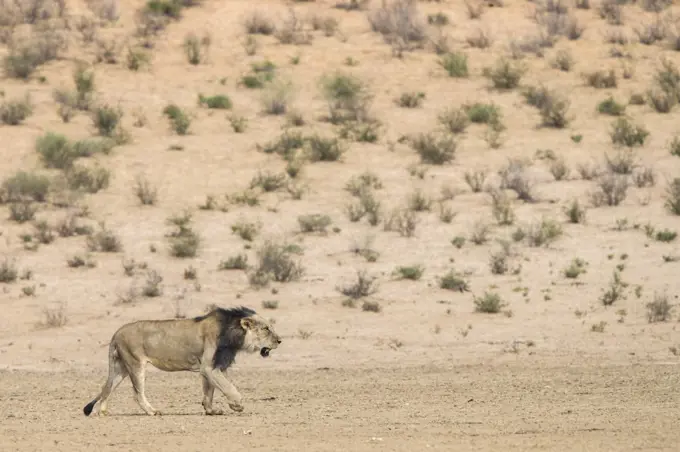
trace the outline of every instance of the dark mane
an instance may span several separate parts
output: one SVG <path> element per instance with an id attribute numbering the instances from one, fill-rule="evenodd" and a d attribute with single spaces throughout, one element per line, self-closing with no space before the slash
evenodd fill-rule
<path id="1" fill-rule="evenodd" d="M 256 311 L 243 306 L 225 309 L 223 308 L 216 308 L 207 315 L 196 317 L 192 320 L 199 322 L 211 316 L 215 315 L 219 327 L 219 331 L 217 341 L 217 347 L 213 359 L 213 367 L 222 370 L 227 369 L 233 362 L 237 353 L 243 346 L 245 336 L 245 332 L 240 323 L 241 319 L 255 315 Z"/>

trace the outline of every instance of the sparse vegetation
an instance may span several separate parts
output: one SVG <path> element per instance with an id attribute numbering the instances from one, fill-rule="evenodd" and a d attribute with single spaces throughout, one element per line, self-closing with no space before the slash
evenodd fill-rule
<path id="1" fill-rule="evenodd" d="M 170 254 L 175 257 L 182 258 L 196 257 L 201 242 L 200 237 L 191 227 L 192 214 L 187 211 L 180 215 L 173 215 L 167 219 L 167 224 L 176 227 L 176 230 L 171 232 L 168 236 L 170 244 Z"/>
<path id="2" fill-rule="evenodd" d="M 499 294 L 494 292 L 486 292 L 481 296 L 474 296 L 473 300 L 476 312 L 487 313 L 498 313 L 505 305 L 505 304 Z"/>
<path id="3" fill-rule="evenodd" d="M 74 359 L 77 339 L 42 348 L 49 332 L 30 331 L 32 326 L 68 326 L 67 337 L 75 339 L 93 325 L 149 313 L 191 318 L 205 303 L 260 308 L 271 321 L 306 354 L 316 346 L 359 350 L 367 361 L 384 352 L 384 362 L 426 360 L 435 347 L 483 345 L 483 352 L 498 350 L 537 364 L 558 344 L 568 351 L 597 357 L 640 356 L 680 358 L 680 340 L 664 346 L 679 321 L 673 278 L 680 264 L 680 160 L 680 86 L 678 1 L 665 0 L 491 0 L 435 1 L 299 0 L 283 5 L 207 2 L 203 0 L 0 0 L 0 71 L 6 77 L 0 90 L 0 140 L 6 152 L 0 183 L 0 284 L 5 305 L 16 312 L 0 323 L 9 328 L 0 352 L 16 365 L 20 350 L 41 349 L 33 358 L 62 367 Z M 533 350 L 529 337 L 542 341 L 547 348 Z M 49 303 L 69 298 L 69 311 Z M 324 367 L 322 350 L 309 361 Z"/>
<path id="4" fill-rule="evenodd" d="M 304 273 L 304 268 L 299 260 L 295 257 L 303 252 L 298 246 L 286 243 L 277 243 L 268 239 L 257 251 L 257 262 L 255 267 L 249 277 L 250 284 L 254 286 L 264 286 L 268 285 L 270 281 L 283 282 L 295 281 L 301 278 Z"/>
<path id="5" fill-rule="evenodd" d="M 466 292 L 470 290 L 468 282 L 463 276 L 454 270 L 451 270 L 447 273 L 439 278 L 439 286 L 440 288 L 453 291 Z"/>
<path id="6" fill-rule="evenodd" d="M 655 293 L 653 301 L 647 303 L 647 315 L 649 323 L 662 322 L 667 321 L 670 317 L 673 307 L 669 301 L 669 296 L 665 293 Z"/>

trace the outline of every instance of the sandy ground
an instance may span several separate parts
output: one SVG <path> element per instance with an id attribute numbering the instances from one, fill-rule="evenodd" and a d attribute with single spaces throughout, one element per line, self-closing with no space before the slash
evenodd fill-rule
<path id="1" fill-rule="evenodd" d="M 536 109 L 527 105 L 518 91 L 492 91 L 482 69 L 508 53 L 511 41 L 537 34 L 533 2 L 506 0 L 503 8 L 488 8 L 480 19 L 469 19 L 463 2 L 419 2 L 420 16 L 444 11 L 452 23 L 442 28 L 453 48 L 469 55 L 470 77 L 456 80 L 447 76 L 429 45 L 397 59 L 379 35 L 371 31 L 364 11 L 340 11 L 329 1 L 291 4 L 302 19 L 314 14 L 337 18 L 340 30 L 331 37 L 314 30 L 311 46 L 280 45 L 274 36 L 258 37 L 258 51 L 250 57 L 244 50 L 243 18 L 259 10 L 281 25 L 291 5 L 276 1 L 212 0 L 188 9 L 155 40 L 150 66 L 134 73 L 125 66 L 125 44 L 134 44 L 135 12 L 143 1 L 120 1 L 120 21 L 99 27 L 100 38 L 121 44 L 118 64 L 94 64 L 96 101 L 119 105 L 125 113 L 121 122 L 133 141 L 81 162 L 110 169 L 110 185 L 96 194 L 78 194 L 68 208 L 41 203 L 35 218 L 54 224 L 87 207 L 89 215 L 77 221 L 95 227 L 103 221 L 124 246 L 118 253 L 87 252 L 84 237 L 63 238 L 27 250 L 21 235 L 34 233 L 33 225 L 9 220 L 9 205 L 0 206 L 0 256 L 31 277 L 0 285 L 0 450 L 202 450 L 207 446 L 255 450 L 574 450 L 592 451 L 677 450 L 679 408 L 678 239 L 666 244 L 644 235 L 645 226 L 680 231 L 680 218 L 664 209 L 667 182 L 680 175 L 680 158 L 669 153 L 669 144 L 678 131 L 678 107 L 663 115 L 646 106 L 627 105 L 626 116 L 651 132 L 644 146 L 634 151 L 638 171 L 648 167 L 656 177 L 653 186 L 630 186 L 625 200 L 617 207 L 595 207 L 588 202 L 598 183 L 579 177 L 578 164 L 603 164 L 617 152 L 608 134 L 614 118 L 597 113 L 596 105 L 610 95 L 621 103 L 651 87 L 662 57 L 678 58 L 665 42 L 642 46 L 634 30 L 656 18 L 636 5 L 624 6 L 624 26 L 608 25 L 595 8 L 570 10 L 585 28 L 580 40 L 561 39 L 541 57 L 525 55 L 524 87 L 543 83 L 569 98 L 571 121 L 566 129 L 540 128 Z M 167 414 L 161 418 L 141 417 L 127 381 L 112 398 L 110 418 L 85 418 L 81 411 L 106 378 L 106 346 L 116 328 L 128 321 L 201 315 L 209 304 L 251 306 L 273 321 L 284 342 L 270 359 L 240 358 L 232 376 L 248 402 L 245 413 L 212 418 L 200 414 L 200 383 L 195 375 L 151 373 L 148 379 L 149 399 Z M 340 162 L 306 163 L 297 183 L 307 189 L 300 200 L 293 199 L 285 190 L 262 194 L 260 206 L 229 205 L 227 211 L 198 209 L 209 194 L 219 199 L 247 188 L 259 171 L 284 172 L 287 163 L 256 148 L 280 136 L 287 120 L 261 113 L 260 92 L 238 84 L 252 63 L 270 59 L 296 87 L 291 106 L 308 121 L 300 130 L 329 136 L 338 130 L 319 118 L 328 110 L 318 88 L 320 77 L 337 69 L 359 76 L 374 95 L 370 113 L 384 125 L 377 143 L 349 143 Z M 0 125 L 1 180 L 21 170 L 56 176 L 59 171 L 42 168 L 34 140 L 49 130 L 76 140 L 94 135 L 91 119 L 81 111 L 67 124 L 58 118 L 53 89 L 71 87 L 75 60 L 95 61 L 96 45 L 84 43 L 74 29 L 62 58 L 42 66 L 29 82 L 0 78 L 4 100 L 30 94 L 34 112 L 19 126 Z M 493 149 L 484 141 L 485 126 L 471 125 L 461 137 L 453 163 L 427 166 L 422 179 L 409 171 L 419 160 L 401 136 L 435 129 L 442 109 L 473 102 L 492 102 L 500 107 L 506 127 L 501 148 Z M 402 206 L 417 189 L 434 201 L 430 211 L 420 212 L 413 238 L 348 219 L 345 206 L 354 199 L 344 188 L 349 179 L 370 169 L 383 183 L 375 193 L 385 213 Z M 517 218 L 513 227 L 495 224 L 488 194 L 471 192 L 464 173 L 486 169 L 490 185 L 511 156 L 528 159 L 537 202 L 511 201 Z M 246 271 L 218 271 L 220 261 L 244 252 L 254 264 L 259 245 L 271 238 L 300 244 L 305 272 L 300 281 L 251 288 Z M 501 276 L 490 272 L 490 257 L 518 226 L 525 228 L 545 217 L 557 220 L 564 234 L 545 247 L 514 243 L 509 272 Z M 167 218 L 190 208 L 194 229 L 202 238 L 197 257 L 177 260 L 168 253 Z M 351 281 L 361 269 L 377 279 L 379 291 L 367 298 L 380 304 L 380 313 L 345 307 L 336 288 Z M 189 65 L 181 45 L 189 32 L 212 37 L 208 62 Z M 191 133 L 180 137 L 171 131 L 161 109 L 173 101 L 192 115 Z M 617 88 L 600 89 L 584 86 L 583 72 L 612 68 L 619 76 Z M 327 214 L 333 220 L 327 234 L 300 234 L 298 215 Z M 475 312 L 473 298 L 487 291 L 498 293 L 506 304 L 498 315 Z M 228 94 L 234 103 L 231 113 L 197 107 L 198 94 Z M 131 187 L 141 174 L 159 191 L 156 205 L 141 206 Z M 453 269 L 466 275 L 471 292 L 453 292 L 439 288 L 439 278 Z M 649 323 L 647 304 L 665 293 L 672 309 L 666 321 Z M 559 182 L 549 173 L 550 161 L 536 157 L 547 150 L 564 159 L 570 174 Z M 161 296 L 148 298 L 138 294 L 151 269 L 163 276 Z M 562 210 L 575 198 L 588 209 L 585 224 L 568 224 Z M 616 270 L 621 273 L 623 294 L 611 307 L 600 301 Z M 231 225 L 245 221 L 262 225 L 252 244 L 232 233 Z M 426 95 L 420 108 L 399 108 L 394 99 L 406 91 L 421 91 Z M 443 203 L 457 214 L 450 223 L 440 221 L 437 201 L 446 187 L 459 194 Z M 394 278 L 395 267 L 420 264 L 426 269 L 418 282 Z M 559 50 L 569 50 L 576 60 L 570 73 L 555 70 L 550 64 Z M 482 28 L 494 39 L 490 49 L 469 48 L 466 38 Z M 489 241 L 477 247 L 468 240 L 480 220 L 490 226 Z M 577 257 L 587 262 L 587 273 L 567 280 L 562 271 Z M 226 119 L 235 113 L 249 120 L 245 133 L 234 133 Z M 358 245 L 380 253 L 374 263 L 350 251 Z M 68 1 L 71 14 L 93 16 L 81 1 Z M 73 269 L 65 262 L 78 254 L 94 264 Z M 604 39 L 616 30 L 630 42 L 616 47 Z M 47 312 L 63 314 L 64 324 L 45 326 Z M 133 276 L 124 274 L 122 261 L 138 263 Z M 460 249 L 451 244 L 455 236 L 469 238 Z M 196 281 L 183 278 L 190 266 L 198 272 Z M 263 309 L 263 301 L 278 301 L 276 310 Z M 628 57 L 613 57 L 613 46 Z M 136 292 L 133 302 L 120 301 Z M 624 66 L 633 76 L 622 78 Z"/>
<path id="2" fill-rule="evenodd" d="M 201 413 L 199 380 L 193 375 L 151 373 L 148 380 L 148 398 L 165 414 L 154 418 L 142 415 L 132 398 L 130 384 L 122 385 L 112 399 L 110 416 L 85 418 L 80 411 L 84 396 L 99 389 L 93 372 L 40 373 L 3 371 L 0 375 L 3 391 L 2 421 L 0 447 L 4 450 L 140 450 L 152 447 L 164 450 L 203 450 L 207 448 L 226 448 L 242 450 L 267 450 L 364 451 L 459 450 L 482 451 L 503 450 L 675 451 L 680 437 L 676 427 L 679 416 L 677 386 L 680 382 L 675 365 L 601 365 L 547 366 L 529 361 L 504 365 L 389 367 L 356 369 L 337 367 L 282 371 L 245 369 L 234 372 L 234 381 L 248 398 L 245 412 L 210 418 Z"/>

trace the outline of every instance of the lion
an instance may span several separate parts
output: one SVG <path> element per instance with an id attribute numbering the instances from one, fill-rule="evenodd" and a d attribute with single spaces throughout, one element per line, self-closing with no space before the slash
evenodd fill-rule
<path id="1" fill-rule="evenodd" d="M 203 405 L 206 415 L 222 415 L 223 411 L 212 407 L 214 388 L 218 389 L 226 396 L 230 409 L 239 412 L 243 411 L 242 396 L 226 376 L 226 371 L 233 362 L 238 352 L 259 352 L 264 359 L 281 343 L 281 338 L 275 332 L 270 324 L 253 310 L 245 306 L 227 309 L 217 308 L 205 315 L 189 319 L 146 320 L 125 324 L 115 332 L 109 346 L 109 372 L 107 380 L 98 396 L 84 407 L 83 411 L 86 416 L 90 415 L 99 400 L 99 415 L 107 415 L 107 401 L 113 391 L 128 375 L 131 380 L 136 401 L 148 416 L 162 414 L 150 404 L 145 395 L 145 367 L 148 362 L 162 371 L 190 371 L 201 373 L 203 388 Z"/>

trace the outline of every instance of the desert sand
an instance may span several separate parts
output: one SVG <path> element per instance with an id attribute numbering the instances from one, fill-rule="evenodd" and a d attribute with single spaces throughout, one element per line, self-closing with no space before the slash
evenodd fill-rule
<path id="1" fill-rule="evenodd" d="M 679 6 L 676 2 L 544 1 L 355 3 L 203 0 L 172 9 L 138 0 L 51 1 L 30 0 L 23 12 L 8 1 L 0 6 L 1 107 L 0 278 L 0 450 L 204 450 L 210 446 L 238 450 L 450 450 L 585 451 L 678 450 L 680 338 L 677 313 L 680 212 L 680 128 Z M 249 306 L 270 320 L 284 341 L 269 357 L 239 356 L 229 376 L 244 396 L 245 412 L 209 418 L 202 413 L 200 380 L 195 374 L 148 371 L 147 396 L 164 416 L 144 417 L 126 380 L 111 397 L 108 417 L 84 417 L 82 409 L 106 380 L 108 342 L 117 328 L 130 320 L 197 317 L 213 306 Z M 283 252 L 283 273 L 268 272 L 259 259 L 265 250 Z M 266 151 L 282 137 L 307 137 L 293 154 Z M 352 116 L 329 122 L 329 105 L 350 98 L 350 108 L 333 112 Z M 224 396 L 216 394 L 216 406 L 227 408 Z M 612 135 L 615 124 L 630 128 Z M 486 125 L 473 115 L 488 114 Z"/>

